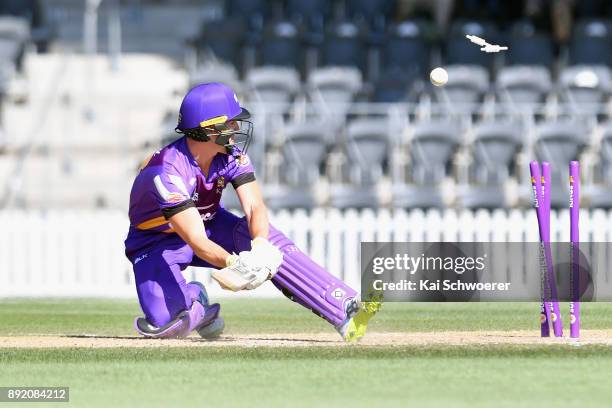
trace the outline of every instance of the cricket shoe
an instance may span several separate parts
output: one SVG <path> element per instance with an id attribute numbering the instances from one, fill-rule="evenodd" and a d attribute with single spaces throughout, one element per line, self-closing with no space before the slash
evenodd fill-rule
<path id="1" fill-rule="evenodd" d="M 382 296 L 373 296 L 371 301 L 359 302 L 354 299 L 349 302 L 346 307 L 347 313 L 347 318 L 341 325 L 336 328 L 339 333 L 346 342 L 355 342 L 362 338 L 365 334 L 369 320 L 379 311 L 382 305 Z"/>
<path id="2" fill-rule="evenodd" d="M 220 310 L 220 305 L 216 303 L 206 306 L 205 313 L 202 324 L 195 329 L 202 338 L 209 340 L 219 338 L 223 331 L 225 326 L 223 317 L 219 316 Z"/>
<path id="3" fill-rule="evenodd" d="M 207 292 L 203 284 L 194 280 L 189 284 L 195 284 L 201 288 L 198 300 L 205 308 L 205 313 L 202 324 L 195 329 L 202 338 L 209 340 L 219 338 L 225 328 L 224 320 L 220 315 L 220 305 L 216 303 L 214 304 L 210 304 Z"/>

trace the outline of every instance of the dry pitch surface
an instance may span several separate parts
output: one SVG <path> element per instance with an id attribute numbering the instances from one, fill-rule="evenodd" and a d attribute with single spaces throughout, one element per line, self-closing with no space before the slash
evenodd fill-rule
<path id="1" fill-rule="evenodd" d="M 158 340 L 127 336 L 115 336 L 79 335 L 57 336 L 48 335 L 10 336 L 0 337 L 0 348 L 72 348 L 76 347 L 91 348 L 192 347 L 314 347 L 318 346 L 333 347 L 349 347 L 354 345 L 345 343 L 334 333 L 280 333 L 278 334 L 226 335 L 214 341 L 203 340 L 197 337 L 190 337 L 186 339 Z M 361 346 L 392 346 L 463 345 L 536 345 L 549 344 L 554 345 L 565 344 L 577 346 L 594 344 L 599 345 L 612 345 L 612 330 L 583 330 L 580 339 L 560 338 L 541 338 L 537 332 L 524 330 L 522 331 L 472 331 L 468 332 L 458 331 L 401 333 L 400 332 L 370 333 L 357 344 Z"/>
<path id="2" fill-rule="evenodd" d="M 387 304 L 371 323 L 368 334 L 359 345 L 345 344 L 328 324 L 302 308 L 285 300 L 223 301 L 223 313 L 227 326 L 223 338 L 208 342 L 196 337 L 180 340 L 150 340 L 136 337 L 131 322 L 140 312 L 136 301 L 74 300 L 54 300 L 9 300 L 0 302 L 0 385 L 44 385 L 71 386 L 70 406 L 99 407 L 135 407 L 202 406 L 301 407 L 350 405 L 354 407 L 430 407 L 489 408 L 493 400 L 498 408 L 515 408 L 521 406 L 554 406 L 558 408 L 581 406 L 609 406 L 609 384 L 601 378 L 610 378 L 612 363 L 612 304 L 585 304 L 583 310 L 583 331 L 581 341 L 539 337 L 538 304 Z M 560 392 L 559 384 L 569 385 Z"/>

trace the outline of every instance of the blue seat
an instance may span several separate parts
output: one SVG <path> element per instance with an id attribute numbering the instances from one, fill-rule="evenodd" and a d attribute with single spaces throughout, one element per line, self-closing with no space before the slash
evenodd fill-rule
<path id="1" fill-rule="evenodd" d="M 263 28 L 266 17 L 271 16 L 272 14 L 271 4 L 272 2 L 264 0 L 225 0 L 225 10 L 226 16 L 234 17 L 240 17 L 245 20 L 248 30 L 252 32 L 260 32 Z"/>
<path id="2" fill-rule="evenodd" d="M 383 67 L 387 68 L 392 67 L 407 70 L 416 69 L 422 73 L 428 72 L 430 65 L 430 46 L 427 41 L 422 24 L 417 21 L 404 21 L 391 26 L 390 28 L 383 47 L 383 55 L 382 59 Z"/>
<path id="3" fill-rule="evenodd" d="M 612 24 L 609 20 L 593 19 L 588 19 L 577 22 L 573 31 L 569 47 L 569 63 L 575 65 L 579 64 L 596 65 L 606 65 L 610 66 L 612 61 L 612 55 L 610 51 L 612 48 Z"/>
<path id="4" fill-rule="evenodd" d="M 320 51 L 320 66 L 333 66 L 356 67 L 360 70 L 362 74 L 366 71 L 367 59 L 367 50 L 362 40 L 361 30 L 357 25 L 349 21 L 344 20 L 332 24 L 327 31 L 325 40 Z"/>
<path id="5" fill-rule="evenodd" d="M 507 65 L 537 65 L 551 67 L 555 58 L 554 51 L 554 47 L 551 36 L 549 34 L 537 31 L 534 25 L 528 21 L 518 21 L 511 27 L 507 45 L 509 50 L 505 53 Z"/>
<path id="6" fill-rule="evenodd" d="M 48 22 L 42 1 L 38 0 L 0 0 L 0 15 L 5 16 L 12 16 L 26 19 L 29 27 L 31 40 L 35 43 L 39 52 L 47 52 L 49 44 L 55 35 L 53 26 Z"/>
<path id="7" fill-rule="evenodd" d="M 304 31 L 304 39 L 307 44 L 312 45 L 318 45 L 323 42 L 325 22 L 331 19 L 332 13 L 332 0 L 311 0 L 307 1 L 299 0 L 286 0 L 285 9 L 285 13 L 286 17 L 300 25 Z"/>
<path id="8" fill-rule="evenodd" d="M 424 87 L 422 79 L 422 75 L 419 70 L 413 69 L 405 70 L 399 67 L 390 67 L 382 72 L 378 80 L 374 83 L 374 87 L 371 98 L 372 102 L 390 103 L 401 102 L 417 102 L 420 92 Z"/>
<path id="9" fill-rule="evenodd" d="M 303 68 L 304 58 L 300 41 L 300 33 L 298 28 L 293 22 L 283 20 L 270 23 L 265 29 L 263 35 L 263 40 L 259 48 L 259 64 L 265 66 L 275 66 L 292 67 L 299 71 Z"/>
<path id="10" fill-rule="evenodd" d="M 386 27 L 387 22 L 391 19 L 392 15 L 395 10 L 395 0 L 351 0 L 346 2 L 346 14 L 349 18 L 367 23 L 369 27 L 370 31 L 378 33 L 384 32 Z"/>
<path id="11" fill-rule="evenodd" d="M 204 23 L 199 35 L 195 41 L 195 45 L 200 54 L 199 60 L 205 63 L 217 61 L 232 64 L 238 71 L 242 71 L 243 55 L 243 50 L 246 34 L 245 29 L 240 20 L 234 19 L 226 19 L 217 21 L 207 22 Z"/>
<path id="12" fill-rule="evenodd" d="M 485 39 L 490 43 L 498 43 L 499 36 L 496 28 L 494 24 L 489 22 L 482 22 L 471 20 L 458 20 L 451 25 L 445 46 L 445 58 L 446 64 L 477 65 L 483 66 L 490 69 L 494 60 L 494 53 L 485 53 L 481 51 L 479 46 L 466 39 L 465 35 L 475 35 Z"/>

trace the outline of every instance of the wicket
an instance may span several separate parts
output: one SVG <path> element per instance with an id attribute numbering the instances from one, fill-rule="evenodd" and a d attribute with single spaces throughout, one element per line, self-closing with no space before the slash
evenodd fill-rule
<path id="1" fill-rule="evenodd" d="M 549 162 L 542 162 L 541 173 L 539 163 L 533 160 L 530 164 L 531 178 L 541 243 L 541 305 L 540 309 L 541 337 L 550 337 L 550 325 L 552 321 L 553 331 L 556 337 L 563 337 L 563 327 L 558 298 L 557 288 L 553 264 L 550 240 L 550 209 L 551 171 Z M 578 260 L 579 256 L 579 194 L 580 182 L 579 161 L 572 161 L 569 165 L 570 198 L 569 202 L 570 212 L 570 248 L 571 254 L 570 291 L 571 300 L 570 305 L 570 336 L 577 339 L 580 334 L 579 272 Z"/>

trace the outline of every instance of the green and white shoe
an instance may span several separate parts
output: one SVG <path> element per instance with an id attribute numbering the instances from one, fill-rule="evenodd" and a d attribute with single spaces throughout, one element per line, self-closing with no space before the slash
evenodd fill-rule
<path id="1" fill-rule="evenodd" d="M 355 342 L 362 338 L 365 334 L 369 320 L 379 311 L 382 306 L 382 296 L 378 297 L 373 297 L 371 301 L 361 302 L 354 301 L 347 305 L 347 319 L 336 329 L 346 342 Z"/>

